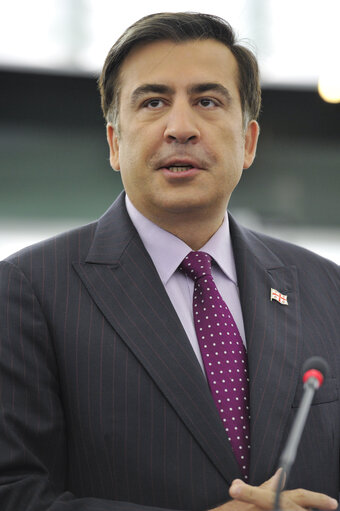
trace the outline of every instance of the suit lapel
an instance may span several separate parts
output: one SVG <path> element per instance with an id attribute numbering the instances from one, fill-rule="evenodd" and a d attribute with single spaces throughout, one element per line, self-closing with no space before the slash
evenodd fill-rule
<path id="1" fill-rule="evenodd" d="M 145 249 L 125 210 L 124 197 L 120 196 L 110 209 L 99 221 L 96 233 L 86 261 L 73 265 L 97 305 L 115 330 L 144 367 L 215 466 L 229 484 L 234 477 L 240 477 L 240 471 L 226 439 L 226 435 L 209 390 L 189 341 L 148 254 Z M 275 471 L 282 445 L 282 437 L 293 398 L 298 376 L 296 370 L 300 356 L 301 338 L 297 280 L 294 267 L 287 267 L 250 231 L 240 228 L 231 217 L 230 222 L 247 342 L 250 384 L 251 426 L 251 482 L 259 485 Z M 271 287 L 288 295 L 288 307 L 269 300 Z"/>
<path id="2" fill-rule="evenodd" d="M 239 469 L 226 438 L 226 435 L 206 382 L 188 339 L 150 258 L 128 216 L 124 204 L 124 197 L 120 196 L 110 209 L 99 221 L 94 240 L 85 262 L 74 263 L 75 268 L 96 304 L 116 331 L 141 363 L 223 477 L 230 483 L 233 478 L 240 475 Z"/>
<path id="3" fill-rule="evenodd" d="M 257 235 L 239 227 L 231 217 L 230 226 L 232 236 L 247 343 L 250 385 L 251 433 L 251 452 L 250 479 L 253 484 L 259 484 L 274 474 L 282 448 L 283 434 L 289 415 L 296 387 L 301 349 L 300 314 L 296 271 L 295 267 L 284 266 L 281 260 L 259 239 Z M 270 301 L 270 291 L 272 287 L 288 296 L 288 305 L 283 305 L 275 301 Z"/>

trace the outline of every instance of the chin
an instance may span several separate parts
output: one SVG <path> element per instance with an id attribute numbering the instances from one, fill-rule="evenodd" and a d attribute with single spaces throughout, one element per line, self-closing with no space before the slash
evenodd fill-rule
<path id="1" fill-rule="evenodd" d="M 215 207 L 217 206 L 216 200 L 212 200 L 208 201 L 203 199 L 199 200 L 198 198 L 178 198 L 175 200 L 166 200 L 162 201 L 161 207 L 164 212 L 178 214 L 183 214 L 190 215 L 188 214 L 203 215 L 212 214 L 213 210 L 220 209 Z"/>

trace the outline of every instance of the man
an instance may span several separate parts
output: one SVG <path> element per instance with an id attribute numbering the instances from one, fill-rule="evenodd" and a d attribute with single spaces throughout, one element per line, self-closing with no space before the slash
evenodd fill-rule
<path id="1" fill-rule="evenodd" d="M 100 80 L 100 86 L 112 167 L 121 173 L 125 192 L 97 222 L 22 251 L 1 263 L 1 291 L 0 358 L 1 398 L 0 501 L 3 510 L 145 510 L 152 508 L 203 510 L 270 509 L 278 477 L 275 471 L 301 396 L 300 365 L 311 355 L 325 355 L 332 372 L 315 399 L 288 487 L 306 489 L 285 491 L 280 505 L 286 509 L 335 509 L 339 486 L 339 424 L 338 383 L 340 364 L 338 337 L 339 272 L 336 265 L 297 247 L 248 231 L 226 214 L 228 201 L 241 176 L 254 160 L 259 130 L 256 119 L 260 108 L 260 93 L 256 61 L 249 51 L 236 44 L 232 30 L 223 20 L 208 15 L 179 13 L 148 16 L 130 27 L 109 52 Z M 241 386 L 226 375 L 225 395 L 242 396 L 241 418 L 224 397 L 217 399 L 207 358 L 216 354 L 204 352 L 198 321 L 199 295 L 220 301 L 218 314 L 228 315 L 219 340 L 241 354 Z M 187 265 L 190 257 L 205 259 L 213 269 L 192 280 Z M 242 418 L 245 430 L 235 434 L 225 425 Z M 224 356 L 224 372 L 232 359 Z"/>

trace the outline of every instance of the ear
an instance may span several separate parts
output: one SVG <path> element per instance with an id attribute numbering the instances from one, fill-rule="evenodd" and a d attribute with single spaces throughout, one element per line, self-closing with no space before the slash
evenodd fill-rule
<path id="1" fill-rule="evenodd" d="M 119 154 L 119 144 L 118 137 L 114 128 L 112 124 L 108 122 L 106 130 L 107 134 L 107 141 L 109 146 L 110 152 L 110 163 L 113 170 L 120 171 Z"/>
<path id="2" fill-rule="evenodd" d="M 254 160 L 256 152 L 258 138 L 259 136 L 259 125 L 255 120 L 251 120 L 248 124 L 245 135 L 245 150 L 244 163 L 243 168 L 245 169 L 249 168 L 252 164 Z"/>

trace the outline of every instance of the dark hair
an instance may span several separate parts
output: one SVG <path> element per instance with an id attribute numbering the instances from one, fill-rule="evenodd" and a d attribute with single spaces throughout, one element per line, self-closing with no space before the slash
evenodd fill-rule
<path id="1" fill-rule="evenodd" d="M 107 56 L 98 82 L 101 95 L 101 103 L 104 117 L 109 120 L 118 128 L 119 99 L 120 95 L 119 72 L 124 60 L 132 48 L 139 45 L 161 40 L 167 40 L 177 42 L 182 42 L 190 40 L 199 40 L 214 39 L 223 43 L 229 48 L 238 63 L 239 77 L 238 86 L 244 120 L 257 119 L 261 104 L 261 93 L 257 60 L 252 52 L 245 47 L 237 43 L 234 31 L 228 22 L 219 17 L 207 14 L 187 12 L 178 13 L 161 13 L 149 15 L 140 19 L 127 29 L 112 47 Z"/>

